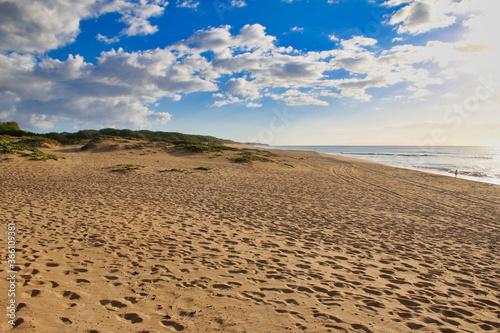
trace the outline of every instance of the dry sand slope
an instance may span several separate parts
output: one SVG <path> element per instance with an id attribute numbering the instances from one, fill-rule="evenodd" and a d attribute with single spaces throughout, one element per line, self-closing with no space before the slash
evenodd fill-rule
<path id="1" fill-rule="evenodd" d="M 51 151 L 67 159 L 58 161 L 30 161 L 22 157 L 0 162 L 1 206 L 0 216 L 3 223 L 15 220 L 18 230 L 18 326 L 12 331 L 25 332 L 404 332 L 415 330 L 422 332 L 497 332 L 500 328 L 500 255 L 499 251 L 500 187 L 496 186 L 388 167 L 370 163 L 303 152 L 278 152 L 277 163 L 255 161 L 250 165 L 229 162 L 236 153 L 168 154 L 158 148 L 146 150 L 122 150 L 111 152 L 78 152 L 68 148 Z M 1 307 L 7 302 L 6 263 L 2 254 Z M 110 171 L 119 164 L 139 164 L 147 167 L 126 173 Z M 170 168 L 186 169 L 194 172 L 158 172 Z M 2 331 L 10 329 L 5 315 L 0 325 Z M 6 230 L 1 230 L 2 249 L 6 248 Z M 212 171 L 192 170 L 201 166 L 213 167 Z"/>

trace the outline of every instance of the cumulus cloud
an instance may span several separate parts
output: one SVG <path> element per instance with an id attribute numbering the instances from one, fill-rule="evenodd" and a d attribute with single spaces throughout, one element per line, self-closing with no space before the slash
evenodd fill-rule
<path id="1" fill-rule="evenodd" d="M 226 84 L 226 92 L 230 95 L 240 95 L 250 100 L 254 100 L 261 97 L 258 87 L 253 84 L 253 83 L 248 81 L 243 78 L 231 78 Z"/>
<path id="2" fill-rule="evenodd" d="M 152 34 L 159 29 L 148 21 L 152 17 L 161 16 L 168 2 L 161 0 L 143 0 L 139 1 L 123 0 L 116 0 L 104 2 L 97 0 L 46 0 L 24 1 L 0 0 L 0 51 L 33 52 L 43 52 L 63 46 L 73 42 L 80 32 L 80 22 L 86 19 L 94 18 L 107 13 L 117 13 L 121 16 L 120 21 L 125 24 L 126 28 L 122 30 L 122 34 L 130 36 Z"/>
<path id="3" fill-rule="evenodd" d="M 262 107 L 262 104 L 251 102 L 247 104 L 246 107 L 251 108 L 255 108 Z"/>
<path id="4" fill-rule="evenodd" d="M 200 2 L 195 0 L 178 0 L 176 5 L 178 6 L 176 7 L 181 7 L 195 9 L 200 5 Z"/>
<path id="5" fill-rule="evenodd" d="M 106 36 L 102 35 L 99 33 L 96 37 L 96 39 L 103 42 L 107 44 L 111 44 L 119 42 L 119 37 L 117 36 L 110 38 L 109 38 Z"/>
<path id="6" fill-rule="evenodd" d="M 193 67 L 198 71 L 203 65 L 203 61 L 195 56 L 187 57 L 180 61 L 168 50 L 159 50 L 127 53 L 120 49 L 103 53 L 98 60 L 97 66 L 86 62 L 81 56 L 69 56 L 65 62 L 48 58 L 39 60 L 32 55 L 22 55 L 15 53 L 0 56 L 0 74 L 3 78 L 0 84 L 0 91 L 8 97 L 7 102 L 0 104 L 2 118 L 13 118 L 35 126 L 35 120 L 45 119 L 43 124 L 60 121 L 68 121 L 78 125 L 97 123 L 107 126 L 146 127 L 153 122 L 166 122 L 171 118 L 168 112 L 155 112 L 149 107 L 160 98 L 169 97 L 179 101 L 179 93 L 187 93 L 199 91 L 213 91 L 217 89 L 216 85 L 193 73 Z M 42 130 L 48 127 L 44 124 Z"/>
<path id="7" fill-rule="evenodd" d="M 321 100 L 317 98 L 315 93 L 305 93 L 295 89 L 290 89 L 281 96 L 286 104 L 291 106 L 304 105 L 309 105 L 326 106 L 330 104 L 325 101 Z"/>
<path id="8" fill-rule="evenodd" d="M 384 3 L 388 6 L 394 6 L 406 3 L 407 5 L 400 9 L 390 18 L 389 23 L 396 26 L 398 33 L 407 33 L 415 35 L 424 33 L 434 29 L 447 27 L 455 23 L 457 18 L 454 14 L 454 2 L 450 0 L 415 0 L 413 1 L 391 1 Z"/>
<path id="9" fill-rule="evenodd" d="M 127 28 L 123 29 L 121 33 L 129 36 L 144 35 L 155 34 L 158 30 L 157 26 L 152 25 L 149 21 L 149 18 L 163 16 L 164 9 L 168 2 L 161 0 L 142 0 L 138 2 L 129 2 L 122 0 L 115 0 L 114 4 L 102 9 L 103 13 L 110 12 L 116 12 L 122 15 L 121 21 L 127 25 Z"/>

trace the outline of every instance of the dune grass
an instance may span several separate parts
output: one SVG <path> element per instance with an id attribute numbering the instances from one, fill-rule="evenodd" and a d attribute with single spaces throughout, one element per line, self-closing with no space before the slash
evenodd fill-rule
<path id="1" fill-rule="evenodd" d="M 124 148 L 127 149 L 145 149 L 145 148 L 144 144 L 132 144 L 130 145 L 125 145 Z"/>
<path id="2" fill-rule="evenodd" d="M 114 172 L 118 172 L 127 173 L 134 171 L 139 170 L 146 167 L 146 166 L 139 165 L 133 164 L 120 164 L 110 171 Z"/>
<path id="3" fill-rule="evenodd" d="M 178 172 L 182 173 L 184 172 L 188 172 L 187 170 L 181 169 L 172 168 L 172 169 L 161 170 L 158 172 Z"/>
<path id="4" fill-rule="evenodd" d="M 272 162 L 276 162 L 271 159 L 264 156 L 257 155 L 257 153 L 246 150 L 242 151 L 239 155 L 241 156 L 236 157 L 233 161 L 236 163 L 250 163 L 253 161 Z"/>
<path id="5" fill-rule="evenodd" d="M 59 141 L 39 136 L 32 136 L 28 137 L 23 137 L 16 141 L 16 144 L 29 144 L 34 145 L 41 146 L 46 143 L 47 144 L 58 146 L 62 147 L 63 146 Z"/>
<path id="6" fill-rule="evenodd" d="M 209 171 L 213 169 L 211 167 L 207 167 L 201 166 L 196 168 L 194 169 L 196 170 L 198 170 Z"/>
<path id="7" fill-rule="evenodd" d="M 239 149 L 219 144 L 211 144 L 195 142 L 178 142 L 174 144 L 174 149 L 187 151 L 195 153 L 206 152 L 217 152 L 219 153 L 223 151 L 228 150 L 236 151 Z"/>
<path id="8" fill-rule="evenodd" d="M 26 146 L 11 142 L 2 142 L 0 145 L 0 151 L 4 154 L 10 154 L 30 157 L 31 160 L 40 160 L 44 161 L 51 160 L 56 160 L 56 161 L 60 158 L 55 155 L 45 153 L 36 148 Z"/>

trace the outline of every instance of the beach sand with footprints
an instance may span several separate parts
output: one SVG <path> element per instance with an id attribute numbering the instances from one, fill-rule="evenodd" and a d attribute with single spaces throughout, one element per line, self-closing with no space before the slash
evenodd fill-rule
<path id="1" fill-rule="evenodd" d="M 395 168 L 357 160 L 308 152 L 278 151 L 254 153 L 273 161 L 256 160 L 251 163 L 233 163 L 239 152 L 207 153 L 175 152 L 159 145 L 126 150 L 112 145 L 81 152 L 76 145 L 43 150 L 66 159 L 33 162 L 22 156 L 0 161 L 0 215 L 3 223 L 15 221 L 17 230 L 17 326 L 12 332 L 393 332 L 498 332 L 500 328 L 500 186 Z M 7 302 L 7 262 L 2 254 L 0 290 L 3 309 Z M 3 314 L 0 331 L 9 331 L 8 318 Z M 5 227 L 0 234 L 2 250 L 7 248 Z"/>

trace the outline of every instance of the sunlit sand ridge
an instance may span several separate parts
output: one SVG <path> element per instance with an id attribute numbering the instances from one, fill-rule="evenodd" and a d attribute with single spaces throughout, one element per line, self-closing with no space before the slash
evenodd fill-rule
<path id="1" fill-rule="evenodd" d="M 33 161 L 20 157 L 0 162 L 1 202 L 0 219 L 16 222 L 18 246 L 17 327 L 12 331 L 27 332 L 405 332 L 413 329 L 421 332 L 496 331 L 500 330 L 500 256 L 499 252 L 500 186 L 410 171 L 344 158 L 329 157 L 309 152 L 274 151 L 277 155 L 260 153 L 273 161 L 256 160 L 251 163 L 233 163 L 239 152 L 189 154 L 168 152 L 161 146 L 144 148 L 83 152 L 71 147 L 44 150 L 67 158 L 59 161 Z M 11 328 L 4 317 L 0 326 L 3 332 Z M 0 269 L 5 277 L 7 266 L 3 257 Z M 2 278 L 1 289 L 6 291 L 7 281 Z M 2 230 L 2 248 L 6 248 L 6 239 Z M 2 304 L 6 304 L 7 294 L 1 294 Z M 212 170 L 196 170 L 208 166 Z"/>

